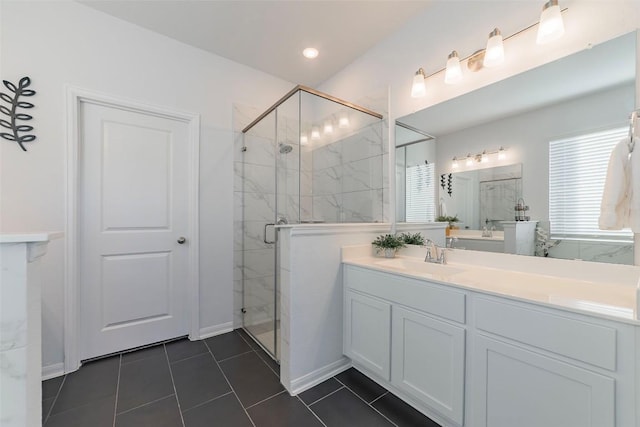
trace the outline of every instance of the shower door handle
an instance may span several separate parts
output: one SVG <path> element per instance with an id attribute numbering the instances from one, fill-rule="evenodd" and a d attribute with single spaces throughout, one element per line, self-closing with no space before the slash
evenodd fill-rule
<path id="1" fill-rule="evenodd" d="M 275 239 L 274 241 L 268 241 L 267 238 L 267 228 L 270 226 L 275 226 L 275 224 L 273 223 L 266 223 L 264 227 L 263 239 L 264 243 L 269 244 L 273 244 L 275 243 Z"/>

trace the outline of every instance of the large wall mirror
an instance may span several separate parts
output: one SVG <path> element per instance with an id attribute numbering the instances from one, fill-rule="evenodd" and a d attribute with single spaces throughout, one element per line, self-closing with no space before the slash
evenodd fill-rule
<path id="1" fill-rule="evenodd" d="M 629 113 L 635 109 L 636 77 L 636 36 L 635 31 L 523 73 L 398 119 L 402 123 L 432 136 L 435 141 L 436 178 L 482 169 L 518 164 L 521 169 L 521 196 L 530 208 L 527 214 L 537 221 L 543 229 L 550 230 L 550 209 L 549 196 L 550 174 L 549 147 L 551 142 L 628 127 Z M 633 246 L 630 238 L 602 239 L 588 235 L 573 237 L 556 234 L 549 242 L 548 256 L 552 257 L 629 264 L 633 264 Z M 437 182 L 435 197 L 436 207 L 440 198 L 445 202 L 449 215 L 466 215 L 459 211 L 455 200 Z M 593 176 L 602 176 L 600 185 L 604 185 L 606 165 L 592 168 Z M 482 227 L 478 209 L 478 224 L 469 220 L 465 227 Z M 577 156 L 570 156 L 562 161 L 571 164 L 580 160 Z M 489 159 L 481 161 L 479 154 L 486 152 L 490 154 Z M 406 204 L 406 200 L 398 193 L 397 204 Z M 504 147 L 499 159 L 496 151 Z"/>

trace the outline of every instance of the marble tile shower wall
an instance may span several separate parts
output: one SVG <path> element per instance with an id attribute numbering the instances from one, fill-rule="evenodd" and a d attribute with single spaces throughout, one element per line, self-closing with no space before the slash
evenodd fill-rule
<path id="1" fill-rule="evenodd" d="M 337 222 L 383 222 L 383 198 L 384 192 L 383 165 L 385 150 L 383 145 L 382 126 L 377 122 L 346 138 L 313 150 L 312 155 L 312 195 L 313 219 L 330 223 Z"/>
<path id="2" fill-rule="evenodd" d="M 480 227 L 484 226 L 487 219 L 489 222 L 489 226 L 494 225 L 498 230 L 503 229 L 499 221 L 513 221 L 515 217 L 515 213 L 514 208 L 517 203 L 518 194 L 522 193 L 520 188 L 521 184 L 521 179 L 507 179 L 507 180 L 479 182 L 480 206 Z"/>

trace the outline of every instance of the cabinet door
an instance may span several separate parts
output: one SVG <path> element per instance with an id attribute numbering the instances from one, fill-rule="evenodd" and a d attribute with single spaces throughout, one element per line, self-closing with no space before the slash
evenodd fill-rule
<path id="1" fill-rule="evenodd" d="M 478 426 L 487 427 L 613 427 L 615 423 L 614 393 L 615 379 L 524 349 L 482 336 L 475 338 L 474 351 L 474 412 L 472 416 Z"/>
<path id="2" fill-rule="evenodd" d="M 394 306 L 392 320 L 392 384 L 459 424 L 463 425 L 465 329 L 410 310 Z"/>
<path id="3" fill-rule="evenodd" d="M 345 294 L 344 353 L 354 361 L 376 374 L 381 378 L 388 381 L 390 377 L 390 339 L 391 317 L 391 305 L 384 301 L 347 290 Z"/>

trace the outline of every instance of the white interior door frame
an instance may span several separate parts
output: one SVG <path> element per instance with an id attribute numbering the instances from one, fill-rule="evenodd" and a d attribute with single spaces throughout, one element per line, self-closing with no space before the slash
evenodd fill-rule
<path id="1" fill-rule="evenodd" d="M 78 173 L 80 169 L 81 130 L 80 103 L 90 103 L 177 120 L 186 123 L 189 129 L 188 144 L 188 233 L 190 240 L 188 251 L 187 304 L 190 321 L 190 339 L 199 339 L 199 180 L 199 164 L 200 118 L 198 114 L 175 110 L 151 105 L 67 85 L 66 90 L 67 139 L 66 178 L 66 218 L 65 241 L 65 279 L 64 356 L 64 369 L 66 374 L 76 370 L 80 367 L 78 340 L 80 336 L 80 290 L 78 284 L 78 270 L 79 224 L 78 215 L 80 192 Z"/>

